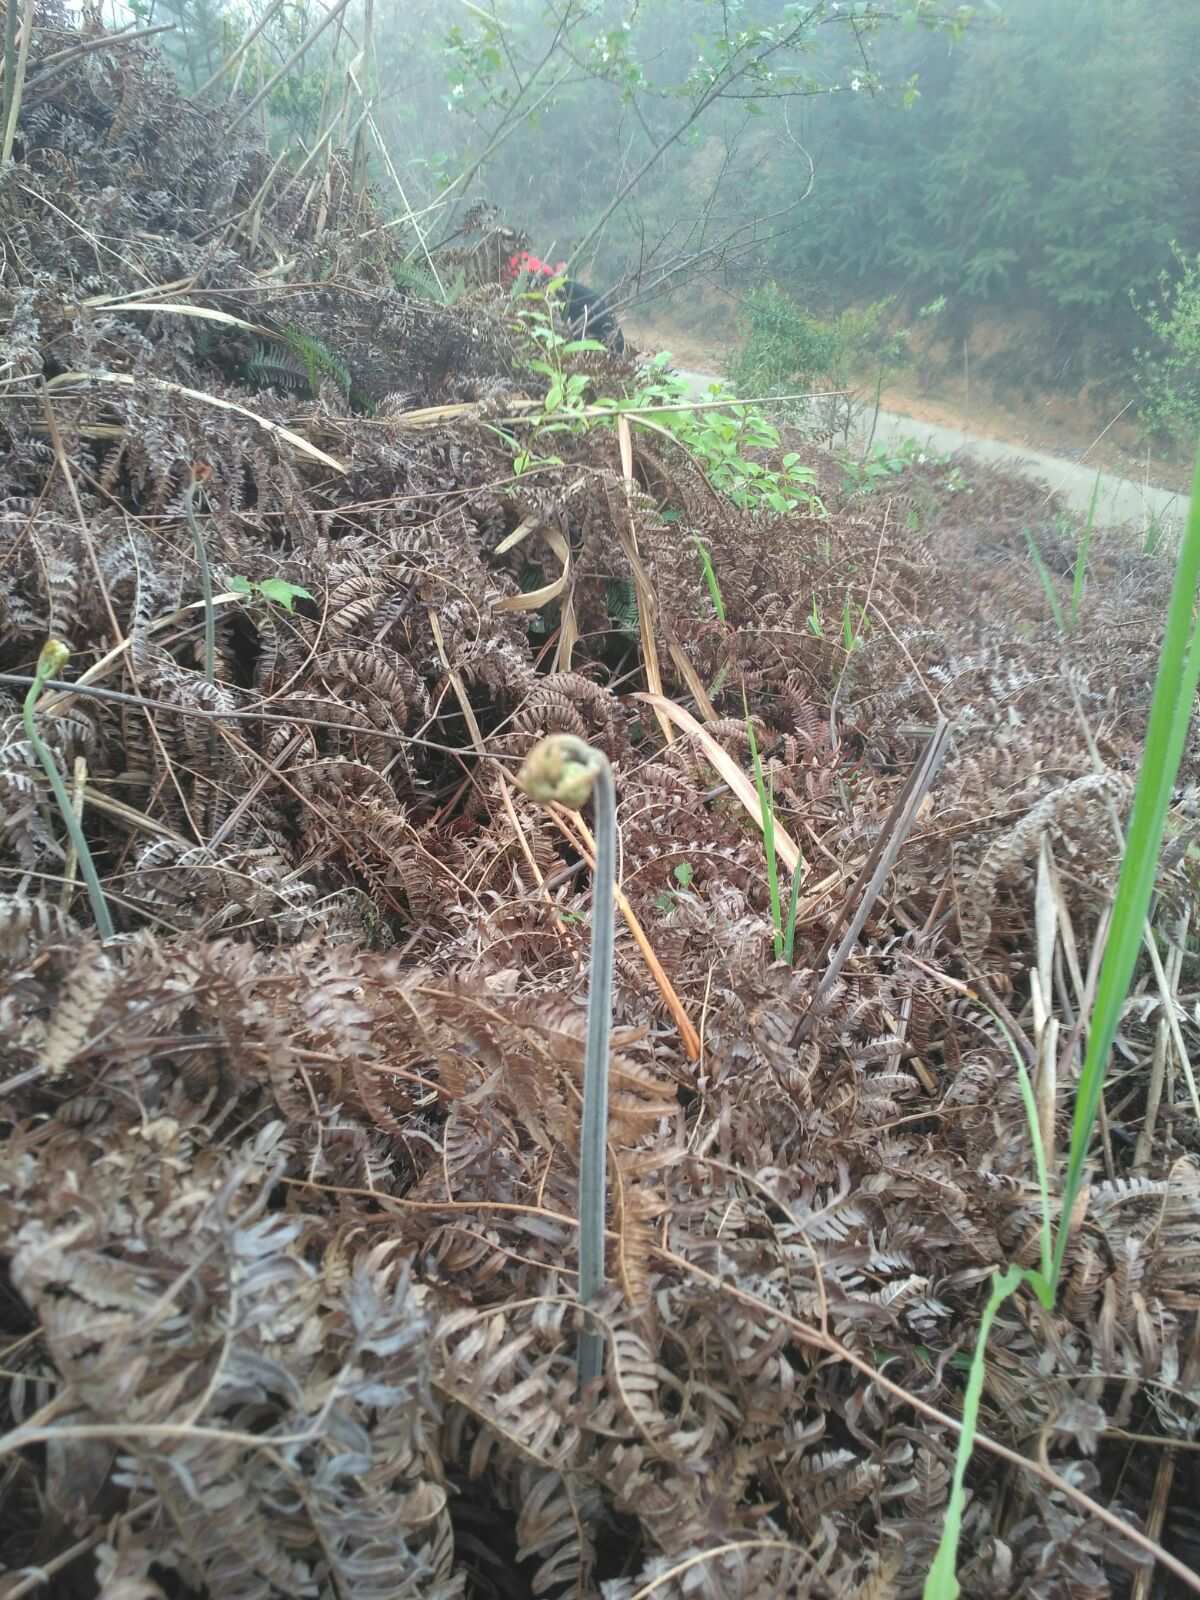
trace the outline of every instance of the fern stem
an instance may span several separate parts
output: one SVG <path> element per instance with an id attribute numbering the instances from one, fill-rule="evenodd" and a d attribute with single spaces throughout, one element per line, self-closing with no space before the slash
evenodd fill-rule
<path id="1" fill-rule="evenodd" d="M 204 615 L 204 674 L 209 683 L 215 683 L 215 612 L 211 571 L 206 546 L 194 511 L 194 500 L 201 474 L 195 466 L 184 494 L 185 513 L 192 536 L 200 576 Z"/>
<path id="2" fill-rule="evenodd" d="M 585 1310 L 599 1296 L 605 1281 L 604 1261 L 609 1058 L 611 1034 L 616 843 L 615 790 L 611 766 L 604 754 L 572 735 L 552 735 L 541 741 L 527 758 L 516 780 L 530 797 L 543 803 L 554 801 L 578 811 L 591 795 L 595 803 L 596 868 L 594 876 L 586 1047 L 584 1069 L 579 1191 L 579 1263 L 578 1302 Z M 577 1351 L 578 1387 L 582 1390 L 603 1371 L 604 1335 L 596 1326 L 585 1323 Z"/>
<path id="3" fill-rule="evenodd" d="M 597 1297 L 604 1285 L 604 1227 L 606 1194 L 607 1106 L 613 970 L 615 857 L 615 793 L 611 768 L 603 753 L 592 751 L 596 763 L 594 794 L 597 850 L 594 884 L 580 1173 L 580 1303 L 586 1306 Z M 603 1334 L 595 1328 L 584 1327 L 578 1351 L 578 1375 L 581 1388 L 603 1371 Z"/>
<path id="4" fill-rule="evenodd" d="M 34 25 L 34 0 L 26 0 L 22 19 L 20 43 L 16 44 L 14 30 L 18 0 L 7 0 L 5 47 L 5 67 L 3 101 L 3 124 L 0 130 L 0 166 L 10 162 L 20 110 Z M 15 61 L 12 49 L 16 45 Z"/>
<path id="5" fill-rule="evenodd" d="M 4 70 L 2 90 L 0 90 L 0 131 L 7 128 L 16 75 L 17 41 L 16 41 L 18 22 L 17 5 L 10 0 L 6 7 L 4 46 Z"/>
<path id="6" fill-rule="evenodd" d="M 51 639 L 41 648 L 33 680 L 25 697 L 22 714 L 25 733 L 46 774 L 83 874 L 96 925 L 104 941 L 114 938 L 114 928 L 110 912 L 80 820 L 71 801 L 54 757 L 37 730 L 35 718 L 36 703 L 47 680 L 58 676 L 69 658 L 69 649 L 61 640 Z"/>

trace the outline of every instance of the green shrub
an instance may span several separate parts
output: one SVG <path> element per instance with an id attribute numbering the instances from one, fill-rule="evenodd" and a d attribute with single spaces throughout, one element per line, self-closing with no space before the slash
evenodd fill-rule
<path id="1" fill-rule="evenodd" d="M 744 394 L 763 394 L 809 384 L 814 380 L 841 370 L 846 360 L 845 337 L 838 323 L 824 323 L 807 312 L 773 281 L 751 291 L 745 303 L 740 321 L 745 342 L 730 372 L 731 382 Z"/>
<path id="2" fill-rule="evenodd" d="M 719 384 L 710 385 L 708 399 L 692 408 L 687 407 L 687 383 L 668 370 L 669 354 L 664 353 L 654 360 L 643 384 L 620 409 L 643 415 L 658 431 L 667 433 L 697 459 L 714 487 L 741 509 L 756 513 L 786 514 L 799 509 L 816 510 L 820 507 L 812 488 L 815 475 L 795 451 L 780 455 L 781 434 L 759 407 L 735 403 Z M 751 452 L 769 452 L 777 457 L 777 465 L 766 465 L 752 458 Z M 729 398 L 729 407 L 711 402 Z M 654 410 L 659 403 L 671 409 Z"/>
<path id="3" fill-rule="evenodd" d="M 877 407 L 887 373 L 901 367 L 908 358 L 908 333 L 889 331 L 886 320 L 895 297 L 878 300 L 860 309 L 850 309 L 828 322 L 809 313 L 774 282 L 752 291 L 745 304 L 742 321 L 745 343 L 731 370 L 731 379 L 738 392 L 763 398 L 822 388 L 831 391 L 820 400 L 785 409 L 788 420 L 815 428 L 817 435 L 831 440 L 839 434 L 847 441 L 856 417 L 868 401 L 854 379 L 874 366 L 874 399 Z"/>
<path id="4" fill-rule="evenodd" d="M 1137 379 L 1142 396 L 1141 415 L 1146 432 L 1192 447 L 1200 433 L 1200 255 L 1189 259 L 1175 243 L 1171 247 L 1180 275 L 1161 274 L 1158 305 L 1139 309 L 1156 340 L 1155 349 L 1137 351 Z"/>

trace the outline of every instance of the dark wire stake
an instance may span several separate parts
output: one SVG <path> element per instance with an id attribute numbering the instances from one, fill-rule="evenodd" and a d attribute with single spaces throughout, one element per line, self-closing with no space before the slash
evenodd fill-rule
<path id="1" fill-rule="evenodd" d="M 574 736 L 559 733 L 545 738 L 530 753 L 515 779 L 529 797 L 543 804 L 556 802 L 577 812 L 595 792 L 596 871 L 593 879 L 591 944 L 581 1139 L 579 1194 L 579 1264 L 578 1301 L 586 1316 L 579 1342 L 576 1365 L 580 1392 L 603 1371 L 604 1336 L 587 1312 L 605 1285 L 604 1265 L 608 1087 L 613 965 L 615 865 L 615 791 L 611 767 L 605 755 Z"/>

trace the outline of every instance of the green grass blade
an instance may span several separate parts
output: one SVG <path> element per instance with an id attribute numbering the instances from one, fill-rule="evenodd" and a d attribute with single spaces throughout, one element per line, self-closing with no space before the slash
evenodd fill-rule
<path id="1" fill-rule="evenodd" d="M 746 719 L 756 788 L 760 805 L 773 929 L 774 948 L 776 959 L 782 958 L 784 948 L 777 854 L 775 844 L 773 803 L 767 792 L 752 722 L 747 709 Z"/>
<path id="2" fill-rule="evenodd" d="M 719 620 L 724 623 L 726 616 L 723 600 L 710 552 L 702 540 L 697 536 L 692 537 L 701 561 L 705 580 L 714 610 Z"/>
<path id="3" fill-rule="evenodd" d="M 1019 1049 L 1011 1032 L 1001 1017 L 989 1007 L 984 1007 L 1007 1043 L 1016 1067 L 1019 1087 L 1033 1150 L 1038 1183 L 1041 1214 L 1040 1235 L 1041 1273 L 1026 1272 L 1042 1303 L 1049 1310 L 1053 1310 L 1053 1291 L 1050 1285 L 1052 1253 L 1052 1234 L 1048 1167 L 1034 1090 Z"/>
<path id="4" fill-rule="evenodd" d="M 1188 523 L 1179 554 L 1140 770 L 1113 909 L 1111 927 L 1100 971 L 1089 1030 L 1088 1045 L 1076 1097 L 1069 1158 L 1052 1265 L 1052 1283 L 1059 1283 L 1068 1240 L 1072 1211 L 1082 1185 L 1089 1144 L 1120 1013 L 1134 970 L 1153 889 L 1164 823 L 1192 712 L 1200 663 L 1200 636 L 1193 617 L 1200 572 L 1200 458 L 1198 454 Z"/>
<path id="5" fill-rule="evenodd" d="M 1087 567 L 1094 528 L 1095 514 L 1101 474 L 1097 472 L 1086 523 L 1078 544 L 1071 598 L 1070 621 L 1071 631 L 1075 630 L 1081 610 L 1086 582 Z"/>
<path id="6" fill-rule="evenodd" d="M 962 1427 L 957 1450 L 951 1490 L 938 1549 L 923 1589 L 923 1600 L 958 1600 L 960 1590 L 955 1571 L 965 1498 L 964 1486 L 966 1470 L 973 1452 L 985 1368 L 986 1348 L 992 1323 L 999 1308 L 1020 1283 L 1024 1274 L 1019 1267 L 1011 1267 L 995 1278 L 991 1294 L 982 1314 L 964 1397 Z"/>
<path id="7" fill-rule="evenodd" d="M 1065 634 L 1067 630 L 1061 605 L 1051 576 L 1046 566 L 1038 546 L 1030 529 L 1023 529 L 1029 552 L 1060 633 Z"/>
<path id="8" fill-rule="evenodd" d="M 798 865 L 792 875 L 788 912 L 784 933 L 783 958 L 790 966 L 794 961 L 794 949 L 799 890 L 803 873 L 803 862 Z"/>
<path id="9" fill-rule="evenodd" d="M 1040 1209 L 1040 1242 L 1041 1264 L 1040 1284 L 1035 1284 L 1040 1299 L 1047 1310 L 1053 1310 L 1054 1296 L 1051 1284 L 1053 1246 L 1047 1161 L 1036 1100 L 1028 1072 L 1014 1046 L 1019 1087 L 1033 1149 L 1039 1189 Z"/>
<path id="10" fill-rule="evenodd" d="M 763 814 L 764 847 L 766 855 L 768 884 L 772 917 L 774 950 L 777 960 L 783 956 L 783 945 L 782 905 L 778 869 L 778 857 L 775 843 L 773 785 L 773 775 L 770 781 Z"/>
<path id="11" fill-rule="evenodd" d="M 24 700 L 22 715 L 26 736 L 44 770 L 84 878 L 94 919 L 102 939 L 106 941 L 114 937 L 114 925 L 88 843 L 66 790 L 54 756 L 41 737 L 37 727 L 35 707 L 46 680 L 59 676 L 69 657 L 69 648 L 61 641 L 52 638 L 43 646 L 38 658 L 34 677 Z"/>

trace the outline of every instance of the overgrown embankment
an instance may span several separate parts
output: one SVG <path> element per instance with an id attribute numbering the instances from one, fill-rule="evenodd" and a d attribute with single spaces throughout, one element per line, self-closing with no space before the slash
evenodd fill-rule
<path id="1" fill-rule="evenodd" d="M 39 11 L 14 162 L 0 177 L 0 518 L 0 1017 L 6 1073 L 0 1240 L 5 1266 L 4 1564 L 43 1568 L 54 1595 L 266 1597 L 918 1595 L 941 1529 L 968 1355 L 995 1265 L 1037 1259 L 1038 1190 L 1007 1029 L 1033 1069 L 1052 1147 L 1069 1115 L 1073 1053 L 1055 1077 L 1029 975 L 1041 963 L 1063 1039 L 1071 1034 L 1119 855 L 1112 831 L 1136 770 L 1170 571 L 1098 536 L 1074 632 L 1065 637 L 1026 554 L 1040 491 L 1016 479 L 915 464 L 880 494 L 845 496 L 831 460 L 811 453 L 818 499 L 778 517 L 739 510 L 659 428 L 632 426 L 632 476 L 612 426 L 529 429 L 546 392 L 545 339 L 500 283 L 502 239 L 488 223 L 417 277 L 404 239 L 336 160 L 296 178 L 217 111 L 186 103 L 143 44 L 115 38 L 94 49 L 48 8 Z M 1126 1595 L 1133 1545 L 1094 1517 L 1089 1497 L 1196 1561 L 1194 1514 L 1162 1462 L 1196 1437 L 1198 1140 L 1164 1018 L 1194 1047 L 1195 1017 L 1147 984 L 1127 1013 L 1096 1179 L 1076 1224 L 1058 1311 L 1010 1300 L 994 1329 L 981 1428 L 1031 1466 L 1027 1472 L 978 1451 L 962 1552 L 964 1592 L 994 1596 Z M 590 847 L 582 819 L 533 807 L 509 782 L 516 762 L 549 730 L 569 730 L 603 749 L 617 770 L 622 876 L 612 1065 L 609 1362 L 599 1399 L 580 1405 L 573 1384 L 576 1179 Z M 747 707 L 779 821 L 801 860 L 794 966 L 774 961 L 762 834 L 719 772 L 722 753 L 749 771 Z M 859 906 L 873 850 L 938 715 L 950 723 L 951 753 L 837 978 L 815 1000 L 830 947 Z M 1185 970 L 1197 749 L 1188 749 L 1157 913 L 1170 972 Z M 103 943 L 27 720 L 32 717 L 76 808 L 116 936 Z M 634 363 L 596 352 L 561 359 L 603 395 L 636 384 Z M 70 646 L 69 682 L 21 705 L 45 639 Z M 1078 545 L 1038 524 L 1047 581 L 1069 599 Z"/>

